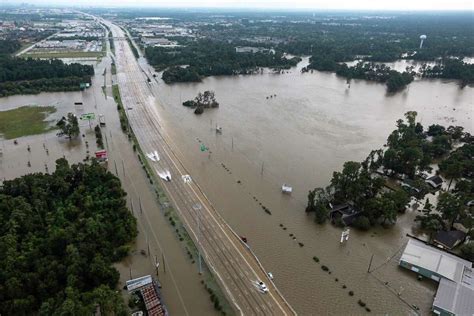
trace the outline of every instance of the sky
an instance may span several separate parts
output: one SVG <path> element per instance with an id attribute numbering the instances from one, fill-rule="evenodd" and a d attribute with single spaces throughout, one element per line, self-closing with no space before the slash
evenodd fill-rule
<path id="1" fill-rule="evenodd" d="M 45 5 L 49 4 L 56 5 L 103 6 L 120 7 L 169 7 L 194 8 L 198 7 L 233 8 L 246 8 L 250 9 L 255 8 L 291 9 L 354 10 L 423 10 L 427 11 L 432 10 L 465 10 L 474 11 L 474 0 L 370 0 L 263 0 L 98 0 L 21 0 L 0 0 L 0 3 L 13 4 L 28 3 L 38 5 Z"/>

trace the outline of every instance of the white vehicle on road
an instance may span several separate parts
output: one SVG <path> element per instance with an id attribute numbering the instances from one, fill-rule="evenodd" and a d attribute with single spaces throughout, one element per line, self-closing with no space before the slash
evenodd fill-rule
<path id="1" fill-rule="evenodd" d="M 267 293 L 268 291 L 268 289 L 265 283 L 261 281 L 256 281 L 255 283 L 258 290 L 262 293 Z"/>
<path id="2" fill-rule="evenodd" d="M 157 151 L 155 150 L 156 151 L 152 152 L 146 154 L 148 158 L 154 162 L 158 162 L 160 159 L 160 158 Z"/>
<path id="3" fill-rule="evenodd" d="M 169 170 L 165 170 L 163 171 L 159 171 L 157 172 L 160 177 L 161 178 L 166 181 L 170 182 L 171 180 L 171 174 Z"/>

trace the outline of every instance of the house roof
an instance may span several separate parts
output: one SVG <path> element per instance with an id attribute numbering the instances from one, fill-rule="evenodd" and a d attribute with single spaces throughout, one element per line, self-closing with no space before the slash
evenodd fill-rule
<path id="1" fill-rule="evenodd" d="M 465 260 L 441 250 L 435 248 L 415 239 L 409 239 L 409 240 L 400 260 L 433 272 L 445 278 L 455 282 L 461 282 L 463 274 L 464 267 L 471 268 L 472 265 L 469 261 Z"/>
<path id="2" fill-rule="evenodd" d="M 430 178 L 426 179 L 426 182 L 431 182 L 435 184 L 435 185 L 439 185 L 443 183 L 443 179 L 439 176 L 435 175 L 436 176 L 428 177 Z"/>
<path id="3" fill-rule="evenodd" d="M 352 205 L 348 204 L 349 203 L 345 203 L 343 204 L 335 205 L 332 207 L 330 212 L 339 212 L 344 215 L 351 215 L 357 212 Z"/>
<path id="4" fill-rule="evenodd" d="M 130 280 L 126 281 L 127 290 L 130 292 L 132 292 L 145 286 L 152 283 L 153 280 L 152 279 L 151 275 L 146 275 L 148 276 L 145 276 Z"/>
<path id="5" fill-rule="evenodd" d="M 434 242 L 439 244 L 447 248 L 451 249 L 455 247 L 457 243 L 465 239 L 466 235 L 467 234 L 463 232 L 458 230 L 454 230 L 450 231 L 438 231 L 434 237 Z"/>

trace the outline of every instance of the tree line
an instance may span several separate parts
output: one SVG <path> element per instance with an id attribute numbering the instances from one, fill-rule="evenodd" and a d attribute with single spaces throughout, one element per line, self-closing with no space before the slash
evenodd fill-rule
<path id="1" fill-rule="evenodd" d="M 119 274 L 111 263 L 121 260 L 129 252 L 129 244 L 137 234 L 136 220 L 126 207 L 125 193 L 121 188 L 120 180 L 101 166 L 95 160 L 90 164 L 81 164 L 69 165 L 65 159 L 58 159 L 56 163 L 56 170 L 51 174 L 36 173 L 5 181 L 0 188 L 0 267 L 0 313 L 7 315 L 91 315 L 99 312 L 105 315 L 127 315 L 121 296 L 116 290 Z"/>
<path id="2" fill-rule="evenodd" d="M 222 75 L 227 75 L 248 74 L 256 72 L 262 67 L 266 67 L 278 69 L 287 69 L 297 64 L 301 60 L 298 58 L 286 58 L 281 51 L 264 51 L 253 53 L 238 53 L 235 48 L 235 45 L 222 41 L 217 41 L 209 39 L 200 39 L 196 41 L 188 41 L 182 42 L 183 46 L 173 48 L 159 47 L 147 47 L 145 50 L 145 55 L 149 62 L 158 70 L 166 69 L 163 74 L 162 78 L 166 83 L 179 82 L 200 81 L 202 77 Z"/>
<path id="3" fill-rule="evenodd" d="M 94 68 L 90 65 L 82 65 L 77 63 L 67 64 L 60 60 L 55 59 L 51 60 L 37 60 L 39 59 L 13 57 L 9 55 L 18 46 L 10 41 L 0 41 L 0 46 L 4 52 L 0 57 L 0 96 L 6 96 L 16 94 L 32 94 L 47 91 L 71 91 L 80 89 L 80 83 L 91 83 L 91 78 L 94 74 Z"/>
<path id="4" fill-rule="evenodd" d="M 403 89 L 414 80 L 415 72 L 411 71 L 399 72 L 390 68 L 384 64 L 379 65 L 379 64 L 364 62 L 361 61 L 354 66 L 349 66 L 345 63 L 340 63 L 334 56 L 326 55 L 319 56 L 312 56 L 310 59 L 310 64 L 301 71 L 306 72 L 312 69 L 323 71 L 330 71 L 334 72 L 339 76 L 346 77 L 349 83 L 351 79 L 361 79 L 385 83 L 387 88 L 387 91 L 391 93 L 399 91 Z"/>
<path id="5" fill-rule="evenodd" d="M 435 78 L 454 79 L 461 80 L 462 85 L 465 85 L 474 83 L 474 64 L 470 64 L 466 63 L 459 59 L 452 58 L 448 58 L 441 63 L 433 66 L 423 65 L 420 71 L 422 76 L 428 78 Z"/>

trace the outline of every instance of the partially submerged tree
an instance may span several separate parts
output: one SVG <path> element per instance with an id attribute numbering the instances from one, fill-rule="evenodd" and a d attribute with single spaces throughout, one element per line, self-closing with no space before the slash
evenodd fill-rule
<path id="1" fill-rule="evenodd" d="M 66 136 L 71 139 L 76 137 L 79 135 L 80 131 L 77 117 L 72 113 L 68 113 L 67 118 L 66 117 L 62 117 L 60 121 L 57 124 L 61 131 L 64 135 L 68 135 Z"/>
<path id="2" fill-rule="evenodd" d="M 446 230 L 452 230 L 454 223 L 461 215 L 464 209 L 464 205 L 463 205 L 461 200 L 456 196 L 448 192 L 444 192 L 439 195 L 438 199 L 438 203 L 436 209 L 441 215 L 441 216 L 446 222 L 445 226 Z"/>
<path id="3" fill-rule="evenodd" d="M 194 100 L 188 100 L 182 103 L 184 107 L 185 106 L 188 107 L 195 108 L 194 114 L 201 114 L 203 113 L 205 108 L 214 108 L 219 107 L 219 103 L 216 101 L 215 97 L 215 93 L 212 91 L 207 90 L 203 93 L 199 92 L 197 96 L 196 96 Z"/>
<path id="4" fill-rule="evenodd" d="M 327 220 L 328 216 L 328 211 L 327 206 L 329 202 L 327 192 L 322 188 L 316 188 L 313 190 L 309 191 L 308 196 L 308 203 L 305 211 L 308 213 L 313 212 L 315 213 L 315 221 L 320 224 L 323 224 Z"/>

